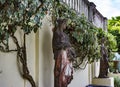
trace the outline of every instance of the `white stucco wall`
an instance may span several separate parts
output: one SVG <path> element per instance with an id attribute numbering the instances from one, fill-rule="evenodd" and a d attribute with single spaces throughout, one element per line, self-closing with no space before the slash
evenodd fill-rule
<path id="1" fill-rule="evenodd" d="M 92 78 L 98 77 L 99 75 L 100 69 L 99 71 L 100 67 L 100 60 L 96 61 L 95 61 L 91 64 L 92 66 L 91 65 L 92 70 L 92 74 L 91 72 L 92 75 Z"/>
<path id="2" fill-rule="evenodd" d="M 43 22 L 43 27 L 37 32 L 36 36 L 33 34 L 27 36 L 27 47 L 28 61 L 28 65 L 30 72 L 30 73 L 33 77 L 36 82 L 37 86 L 40 87 L 53 87 L 54 85 L 54 72 L 53 74 L 54 66 L 54 62 L 52 48 L 52 26 L 50 26 L 50 22 L 48 21 L 49 17 L 47 17 Z M 0 52 L 0 87 L 31 87 L 29 83 L 25 80 L 22 79 L 20 75 L 18 70 L 16 56 L 16 52 L 8 53 L 4 53 Z M 74 78 L 70 85 L 68 86 L 71 87 L 75 86 L 78 87 L 84 87 L 87 83 L 88 85 L 88 68 L 87 68 L 83 71 L 78 71 L 74 72 Z M 16 34 L 18 39 L 19 39 L 20 44 L 23 42 L 21 42 L 22 37 L 21 36 L 22 32 L 20 31 L 19 30 Z M 13 44 L 14 43 L 10 41 L 10 45 L 12 49 L 13 48 L 16 46 Z"/>
<path id="3" fill-rule="evenodd" d="M 39 68 L 38 73 L 39 73 L 38 78 L 39 76 L 38 81 L 38 87 L 53 87 L 54 78 L 53 75 L 54 75 L 53 71 L 54 67 L 53 69 L 54 63 L 53 57 L 52 44 L 52 27 L 51 29 L 50 24 L 48 20 L 47 21 L 48 17 L 47 16 L 45 20 L 43 20 L 43 25 L 42 29 L 39 30 L 38 35 L 36 35 L 37 40 L 35 41 L 40 44 L 37 44 L 39 49 L 38 48 L 37 54 L 39 59 L 38 66 L 39 64 Z"/>
<path id="4" fill-rule="evenodd" d="M 54 61 L 53 57 L 52 44 L 52 38 L 53 34 L 52 30 L 52 26 L 49 25 L 52 24 L 48 21 L 49 17 L 45 17 L 47 18 L 43 21 L 43 25 L 42 29 L 40 29 L 36 36 L 36 46 L 40 48 L 36 51 L 37 53 L 37 58 L 38 56 L 37 60 L 38 60 L 37 62 L 39 66 L 36 68 L 39 68 L 38 73 L 39 73 L 38 84 L 39 86 L 37 87 L 54 87 Z M 74 75 L 73 79 L 74 78 L 71 83 L 68 87 L 84 87 L 89 84 L 89 72 L 88 65 L 85 70 L 80 70 L 74 71 Z"/>
<path id="5" fill-rule="evenodd" d="M 74 71 L 72 83 L 71 81 L 71 85 L 70 83 L 68 87 L 87 87 L 85 86 L 89 84 L 89 76 L 88 71 L 89 73 L 88 68 L 88 64 L 85 69 L 86 70 L 80 70 Z"/>
<path id="6" fill-rule="evenodd" d="M 30 72 L 30 73 L 33 77 L 37 85 L 37 87 L 54 87 L 54 63 L 52 47 L 52 37 L 53 35 L 52 28 L 49 15 L 48 17 L 47 15 L 43 21 L 43 25 L 41 29 L 40 28 L 36 35 L 35 35 L 32 33 L 31 35 L 27 36 L 27 47 L 28 61 L 28 65 Z M 9 54 L 1 53 L 0 51 L 0 87 L 31 87 L 29 83 L 21 78 L 20 73 L 19 75 L 16 59 L 16 53 L 7 53 Z M 74 71 L 74 75 L 73 78 L 74 78 L 71 83 L 68 87 L 84 87 L 89 84 L 91 83 L 91 77 L 92 79 L 91 72 L 92 74 L 91 66 L 88 66 L 88 64 L 85 70 L 80 70 Z M 16 34 L 19 39 L 19 42 L 22 43 L 21 40 L 22 37 L 20 35 L 22 34 L 19 30 Z M 13 43 L 11 41 L 10 45 L 13 47 L 14 47 Z"/>
<path id="7" fill-rule="evenodd" d="M 104 22 L 102 17 L 96 13 L 95 14 L 93 20 L 93 24 L 99 28 L 104 28 L 104 23 L 103 25 Z"/>
<path id="8" fill-rule="evenodd" d="M 16 52 L 6 53 L 4 53 L 0 52 L 0 87 L 30 87 L 28 82 L 21 77 L 18 70 L 17 63 Z M 30 72 L 30 73 L 33 77 L 35 80 L 35 65 L 34 67 L 35 63 L 35 38 L 34 34 L 30 34 L 32 35 L 27 36 L 27 44 L 26 49 L 27 47 L 28 61 L 28 65 Z M 17 31 L 15 34 L 17 37 L 20 44 L 22 44 L 21 39 L 22 39 L 21 34 L 22 36 L 22 32 L 21 31 Z M 10 46 L 11 50 L 13 48 L 15 48 L 15 46 L 13 42 L 12 42 L 10 38 Z"/>
<path id="9" fill-rule="evenodd" d="M 24 87 L 24 81 L 20 76 L 18 70 L 16 60 L 16 56 L 15 58 L 16 54 L 17 53 L 11 53 L 5 54 L 0 52 L 0 72 L 1 70 L 0 77 L 0 87 L 17 87 L 19 84 L 19 87 Z"/>

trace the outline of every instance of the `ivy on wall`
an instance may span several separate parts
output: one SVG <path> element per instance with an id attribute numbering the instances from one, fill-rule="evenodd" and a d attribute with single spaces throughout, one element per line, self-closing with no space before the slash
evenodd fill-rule
<path id="1" fill-rule="evenodd" d="M 112 60 L 114 57 L 114 51 L 118 50 L 117 49 L 117 44 L 116 37 L 111 34 L 111 33 L 103 31 L 104 30 L 100 29 L 98 31 L 98 36 L 97 34 L 98 39 L 98 43 L 101 44 L 101 38 L 104 37 L 105 39 L 105 43 L 104 43 L 108 51 L 108 55 L 109 61 L 113 61 Z"/>
<path id="2" fill-rule="evenodd" d="M 27 64 L 27 60 L 26 47 L 26 35 L 28 35 L 32 33 L 32 32 L 36 33 L 38 29 L 42 26 L 42 21 L 41 21 L 47 13 L 48 9 L 47 6 L 48 8 L 49 1 L 41 0 L 0 0 L 0 51 L 3 52 L 7 53 L 10 52 L 16 52 L 17 54 L 17 61 L 19 65 L 18 64 L 20 70 L 20 74 L 23 78 L 28 80 L 30 83 L 32 87 L 36 87 L 35 81 L 34 80 L 32 76 L 29 71 Z M 21 35 L 21 38 L 23 38 L 22 45 L 18 42 L 18 38 L 14 35 L 19 28 L 25 34 Z M 16 46 L 14 49 L 10 49 L 9 44 L 9 38 L 12 38 L 13 41 Z"/>
<path id="3" fill-rule="evenodd" d="M 68 19 L 68 23 L 66 31 L 65 31 L 69 36 L 71 40 L 72 45 L 75 49 L 77 54 L 77 58 L 74 63 L 74 68 L 79 68 L 83 69 L 79 66 L 85 61 L 83 60 L 87 61 L 89 61 L 85 64 L 93 62 L 95 60 L 99 60 L 97 59 L 101 58 L 100 52 L 101 38 L 104 37 L 106 38 L 106 47 L 108 48 L 109 56 L 110 57 L 114 56 L 112 54 L 112 50 L 114 49 L 115 51 L 116 47 L 116 40 L 114 36 L 104 31 L 100 28 L 98 28 L 88 21 L 86 17 L 85 18 L 84 14 L 80 15 L 74 10 L 72 9 L 64 3 L 60 2 L 58 3 L 55 4 L 57 5 L 55 9 L 56 13 L 56 14 L 52 16 L 56 18 Z"/>
<path id="4" fill-rule="evenodd" d="M 97 29 L 98 31 L 97 27 L 95 27 L 92 23 L 88 22 L 85 16 L 83 15 L 79 16 L 81 15 L 78 15 L 76 11 L 72 9 L 68 8 L 70 7 L 68 6 L 67 5 L 63 3 L 59 3 L 57 7 L 56 8 L 57 14 L 56 12 L 56 16 L 55 14 L 56 18 L 63 18 L 68 19 L 68 25 L 66 31 L 65 31 L 69 36 L 71 40 L 71 42 L 76 51 L 77 55 L 77 59 L 75 63 L 74 62 L 74 66 L 75 68 L 79 68 L 79 66 L 85 61 L 83 60 L 87 58 L 88 62 L 92 62 L 96 59 L 99 58 L 100 54 L 99 56 L 100 52 L 99 54 L 99 46 L 97 42 L 98 41 L 97 38 Z"/>
<path id="5" fill-rule="evenodd" d="M 77 68 L 82 64 L 85 59 L 87 59 L 89 63 L 93 62 L 96 59 L 100 58 L 100 48 L 99 50 L 100 44 L 99 44 L 101 33 L 99 33 L 99 30 L 102 30 L 94 26 L 92 23 L 88 22 L 84 15 L 80 16 L 79 15 L 75 10 L 68 8 L 70 7 L 65 4 L 58 1 L 60 0 L 0 0 L 0 51 L 3 52 L 7 53 L 9 52 L 13 52 L 13 51 L 17 53 L 17 59 L 20 64 L 22 64 L 21 75 L 24 79 L 26 79 L 31 83 L 32 87 L 36 87 L 35 81 L 33 79 L 29 72 L 29 70 L 27 66 L 27 62 L 26 45 L 26 35 L 28 35 L 32 32 L 36 33 L 38 29 L 42 26 L 42 21 L 41 21 L 48 12 L 48 10 L 51 16 L 52 14 L 52 18 L 53 24 L 57 25 L 56 24 L 56 19 L 61 18 L 69 19 L 68 20 L 68 25 L 66 31 L 65 31 L 69 36 L 71 40 L 71 42 L 76 51 L 78 57 L 75 63 L 74 62 L 74 67 Z M 22 46 L 19 44 L 18 39 L 15 35 L 16 32 L 18 28 L 16 27 L 20 27 L 20 28 L 24 33 L 23 37 L 22 34 L 21 37 L 23 38 L 23 42 Z M 13 41 L 16 46 L 16 48 L 14 49 L 10 49 L 9 46 L 9 38 L 12 38 Z M 111 40 L 111 43 L 116 44 L 112 42 L 112 41 L 116 39 L 114 37 L 113 40 Z M 107 39 L 110 40 L 110 39 L 111 38 Z"/>

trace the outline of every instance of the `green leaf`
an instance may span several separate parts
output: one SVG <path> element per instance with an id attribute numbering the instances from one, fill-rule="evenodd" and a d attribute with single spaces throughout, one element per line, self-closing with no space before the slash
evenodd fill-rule
<path id="1" fill-rule="evenodd" d="M 1 4 L 4 4 L 6 0 L 0 0 Z"/>

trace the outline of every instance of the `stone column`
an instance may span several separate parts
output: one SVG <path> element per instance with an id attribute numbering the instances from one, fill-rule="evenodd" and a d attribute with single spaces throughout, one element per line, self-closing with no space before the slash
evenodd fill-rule
<path id="1" fill-rule="evenodd" d="M 91 22 L 93 22 L 94 10 L 96 7 L 96 5 L 92 2 L 90 2 L 88 8 L 88 20 Z"/>
<path id="2" fill-rule="evenodd" d="M 103 19 L 103 28 L 107 33 L 107 18 L 105 16 Z"/>

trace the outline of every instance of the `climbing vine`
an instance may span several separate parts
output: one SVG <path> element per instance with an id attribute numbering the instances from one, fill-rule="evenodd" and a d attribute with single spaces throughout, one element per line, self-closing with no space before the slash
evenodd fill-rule
<path id="1" fill-rule="evenodd" d="M 97 38 L 97 31 L 98 29 L 94 25 L 87 21 L 86 16 L 85 18 L 84 14 L 80 16 L 81 15 L 78 15 L 76 11 L 70 8 L 65 3 L 59 2 L 58 4 L 57 2 L 56 13 L 57 11 L 56 15 L 53 15 L 54 17 L 63 19 L 65 19 L 63 18 L 68 19 L 68 23 L 66 31 L 65 31 L 69 36 L 71 40 L 72 45 L 75 49 L 77 54 L 77 60 L 75 60 L 76 62 L 74 63 L 74 67 L 76 68 L 80 68 L 79 66 L 85 61 L 83 60 L 88 60 L 88 62 L 92 62 L 96 59 L 99 58 L 99 46 L 97 42 L 98 41 Z"/>
<path id="2" fill-rule="evenodd" d="M 21 76 L 25 79 L 26 79 L 31 83 L 32 87 L 36 87 L 35 81 L 33 79 L 29 72 L 29 70 L 27 66 L 27 62 L 26 45 L 26 35 L 28 35 L 32 33 L 32 32 L 36 33 L 38 29 L 42 26 L 42 20 L 44 17 L 48 12 L 49 10 L 49 14 L 53 16 L 52 17 L 53 24 L 57 25 L 56 24 L 56 19 L 61 18 L 63 18 L 68 19 L 68 23 L 66 31 L 65 31 L 69 36 L 71 40 L 71 42 L 76 51 L 77 55 L 77 59 L 75 60 L 74 67 L 77 68 L 82 64 L 84 60 L 88 60 L 88 62 L 92 62 L 96 59 L 100 58 L 99 45 L 100 47 L 99 41 L 100 39 L 98 38 L 100 33 L 99 32 L 98 33 L 99 29 L 89 22 L 87 20 L 84 15 L 81 15 L 81 16 L 74 10 L 70 8 L 64 3 L 62 3 L 58 0 L 0 0 L 0 51 L 3 52 L 7 53 L 10 52 L 16 52 L 17 54 L 17 59 L 19 63 L 19 66 L 22 65 L 20 72 Z M 24 34 L 20 36 L 23 38 L 23 43 L 21 46 L 19 42 L 18 43 L 18 39 L 15 35 L 18 30 L 24 31 L 23 32 Z M 9 40 L 11 37 L 13 41 L 16 46 L 16 48 L 12 49 L 10 49 L 9 44 Z"/>
<path id="3" fill-rule="evenodd" d="M 105 43 L 104 43 L 108 51 L 108 57 L 110 62 L 114 57 L 114 53 L 117 49 L 117 44 L 116 37 L 111 34 L 111 33 L 103 31 L 104 30 L 100 29 L 98 31 L 98 36 L 97 34 L 98 39 L 98 43 L 101 44 L 101 38 L 104 37 L 105 39 Z"/>
<path id="4" fill-rule="evenodd" d="M 107 33 L 100 28 L 98 28 L 88 21 L 86 17 L 85 18 L 84 14 L 80 15 L 74 10 L 69 7 L 69 6 L 62 2 L 57 3 L 55 4 L 57 5 L 55 9 L 56 13 L 56 14 L 52 16 L 55 17 L 56 19 L 60 18 L 63 19 L 68 19 L 68 23 L 66 31 L 65 31 L 69 36 L 71 40 L 72 45 L 75 49 L 77 54 L 77 58 L 74 63 L 74 68 L 78 68 L 85 69 L 80 67 L 80 65 L 85 61 L 89 61 L 85 64 L 93 62 L 95 60 L 99 60 L 97 59 L 101 58 L 100 53 L 100 46 L 101 38 L 104 37 L 106 37 L 106 46 L 107 46 L 109 50 L 109 52 L 110 56 L 112 52 L 111 49 L 115 49 L 116 45 L 115 37 L 108 33 Z M 114 46 L 112 45 L 110 44 L 114 44 Z M 102 33 L 102 36 L 101 35 Z M 110 38 L 111 37 L 113 38 Z"/>
<path id="5" fill-rule="evenodd" d="M 28 80 L 30 83 L 32 87 L 36 87 L 35 81 L 34 81 L 32 76 L 30 74 L 27 64 L 26 44 L 26 35 L 28 35 L 32 33 L 32 32 L 36 33 L 38 29 L 42 26 L 42 21 L 41 21 L 47 13 L 48 9 L 47 9 L 49 2 L 50 1 L 40 0 L 0 0 L 0 51 L 3 52 L 7 53 L 10 52 L 16 52 L 17 54 L 17 61 L 19 65 L 18 66 L 20 70 L 20 73 L 23 78 Z M 18 41 L 18 39 L 15 34 L 16 34 L 16 30 L 17 31 L 19 30 L 23 31 L 23 34 L 21 34 L 22 39 L 23 37 L 22 46 Z M 11 38 L 16 46 L 14 49 L 10 49 L 9 44 L 10 41 L 8 40 Z"/>

